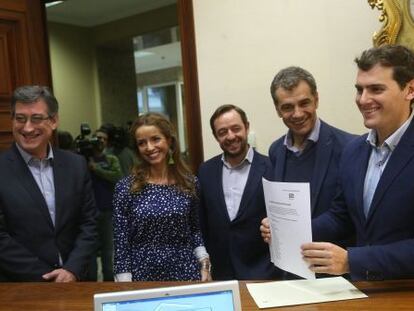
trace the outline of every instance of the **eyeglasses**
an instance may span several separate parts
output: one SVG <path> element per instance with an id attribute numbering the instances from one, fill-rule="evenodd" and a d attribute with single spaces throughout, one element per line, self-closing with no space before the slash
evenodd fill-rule
<path id="1" fill-rule="evenodd" d="M 34 114 L 29 117 L 25 115 L 21 114 L 15 114 L 14 117 L 13 117 L 16 122 L 22 124 L 26 124 L 26 123 L 30 118 L 30 122 L 33 124 L 41 124 L 42 122 L 51 118 L 51 116 L 46 116 L 39 114 Z"/>

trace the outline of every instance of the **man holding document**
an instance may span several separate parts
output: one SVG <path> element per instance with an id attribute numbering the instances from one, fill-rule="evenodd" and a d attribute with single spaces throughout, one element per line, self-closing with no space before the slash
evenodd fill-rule
<path id="1" fill-rule="evenodd" d="M 270 91 L 277 114 L 288 128 L 287 134 L 276 140 L 269 149 L 269 157 L 273 166 L 273 170 L 271 178 L 273 181 L 294 183 L 308 183 L 309 203 L 307 207 L 312 218 L 318 216 L 328 209 L 337 189 L 337 177 L 340 158 L 345 145 L 355 136 L 334 127 L 319 119 L 317 115 L 317 110 L 319 103 L 319 98 L 316 81 L 310 72 L 300 67 L 292 66 L 280 70 L 275 76 L 270 87 Z M 304 264 L 299 253 L 298 257 L 301 262 L 296 264 L 291 260 L 287 260 L 286 265 L 282 264 L 272 256 L 272 262 L 287 271 L 296 275 L 284 274 L 283 279 L 295 279 L 298 275 L 304 277 L 311 273 Z M 295 220 L 289 219 L 291 226 L 302 224 L 298 219 L 306 219 L 305 215 L 300 211 L 301 217 Z M 280 252 L 286 247 L 293 248 L 296 243 L 290 239 L 284 242 Z M 341 246 L 351 245 L 352 239 L 337 241 Z M 298 239 L 299 235 L 288 235 L 289 238 Z M 282 217 L 277 216 L 279 224 L 284 221 Z M 281 211 L 272 207 L 267 211 L 268 215 L 270 210 Z M 273 243 L 272 247 L 279 247 L 279 243 Z M 302 270 L 300 263 L 305 267 L 306 272 Z M 276 191 L 270 190 L 271 197 Z M 294 267 L 301 267 L 298 271 Z M 309 220 L 309 232 L 310 230 L 310 217 Z M 302 205 L 302 210 L 306 208 Z M 283 252 L 288 257 L 292 257 Z M 281 237 L 278 242 L 282 241 Z"/>
<path id="2" fill-rule="evenodd" d="M 414 278 L 414 182 L 414 130 L 412 105 L 414 101 L 414 53 L 403 46 L 384 46 L 365 50 L 361 56 L 355 60 L 358 66 L 356 82 L 356 103 L 364 119 L 364 124 L 371 132 L 351 142 L 344 151 L 339 170 L 339 191 L 330 209 L 312 222 L 313 238 L 317 241 L 340 239 L 356 233 L 356 246 L 345 249 L 329 242 L 315 242 L 302 245 L 302 254 L 312 272 L 338 275 L 350 273 L 352 280 L 375 280 L 409 278 Z M 261 230 L 265 241 L 270 239 L 268 222 L 263 220 Z"/>
<path id="3" fill-rule="evenodd" d="M 312 240 L 311 216 L 310 199 L 310 190 L 309 183 L 275 182 L 271 182 L 263 178 L 263 185 L 267 214 L 270 220 L 270 225 L 274 232 L 270 247 L 271 261 L 279 268 L 296 275 L 292 278 L 299 276 L 308 279 L 315 279 L 315 273 L 309 270 L 307 265 L 303 260 L 300 252 L 300 248 L 303 241 L 308 241 Z M 283 275 L 284 280 L 293 277 L 289 275 Z"/>

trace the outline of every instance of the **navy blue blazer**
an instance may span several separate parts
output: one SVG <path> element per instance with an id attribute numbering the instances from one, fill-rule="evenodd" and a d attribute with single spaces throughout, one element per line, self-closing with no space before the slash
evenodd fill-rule
<path id="1" fill-rule="evenodd" d="M 59 267 L 59 253 L 63 262 L 63 268 L 74 273 L 80 280 L 84 277 L 94 251 L 97 237 L 96 228 L 96 212 L 91 183 L 85 160 L 80 156 L 63 150 L 53 149 L 54 157 L 53 162 L 56 214 L 54 226 L 50 216 L 46 202 L 34 178 L 15 145 L 0 155 L 0 281 L 42 281 L 42 275 Z"/>
<path id="2" fill-rule="evenodd" d="M 223 163 L 220 155 L 209 160 L 201 165 L 198 175 L 201 187 L 200 204 L 200 223 L 206 247 L 212 261 L 212 275 L 214 279 L 269 279 L 276 278 L 280 273 L 270 261 L 269 248 L 262 240 L 259 229 L 261 221 L 266 215 L 262 181 L 262 177 L 271 172 L 271 165 L 269 159 L 255 151 L 248 178 L 242 197 L 238 213 L 232 222 L 228 214 L 223 191 L 222 179 Z"/>
<path id="3" fill-rule="evenodd" d="M 316 145 L 316 156 L 315 165 L 313 169 L 312 179 L 310 183 L 311 199 L 311 213 L 312 217 L 318 216 L 329 208 L 337 190 L 337 179 L 340 160 L 344 147 L 356 136 L 343 131 L 329 125 L 321 120 L 319 139 Z M 271 179 L 274 181 L 283 181 L 285 168 L 287 149 L 284 143 L 285 136 L 284 135 L 272 144 L 269 150 L 269 157 L 273 167 L 273 173 Z"/>
<path id="4" fill-rule="evenodd" d="M 366 141 L 367 135 L 362 136 L 350 144 L 345 150 L 341 163 L 339 176 L 340 188 L 332 208 L 326 213 L 314 220 L 313 225 L 314 239 L 322 241 L 331 236 L 341 237 L 354 232 L 356 233 L 356 247 L 348 248 L 348 257 L 351 277 L 355 280 L 364 280 L 414 278 L 414 124 L 413 120 L 390 157 L 377 186 L 369 213 L 366 218 L 363 211 L 363 192 L 365 176 L 372 147 Z"/>

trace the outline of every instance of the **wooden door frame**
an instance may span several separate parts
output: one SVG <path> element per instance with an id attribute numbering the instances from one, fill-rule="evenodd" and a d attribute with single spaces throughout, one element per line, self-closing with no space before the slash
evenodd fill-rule
<path id="1" fill-rule="evenodd" d="M 180 28 L 181 42 L 182 62 L 184 85 L 184 101 L 186 109 L 186 118 L 188 142 L 190 153 L 190 165 L 195 173 L 199 166 L 203 161 L 203 148 L 200 103 L 197 64 L 195 34 L 193 7 L 193 0 L 177 0 L 177 15 Z"/>
<path id="2" fill-rule="evenodd" d="M 0 0 L 0 18 L 2 26 L 1 41 L 1 59 L 3 72 L 0 73 L 3 77 L 3 83 L 0 92 L 0 151 L 9 148 L 13 141 L 10 101 L 14 90 L 18 87 L 24 85 L 32 85 L 34 84 L 51 86 L 51 73 L 45 11 L 44 5 L 44 0 Z"/>

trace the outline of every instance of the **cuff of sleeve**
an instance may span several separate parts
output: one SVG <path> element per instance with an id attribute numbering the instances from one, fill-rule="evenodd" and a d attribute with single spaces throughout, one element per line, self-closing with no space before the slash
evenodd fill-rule
<path id="1" fill-rule="evenodd" d="M 130 272 L 126 272 L 124 273 L 120 273 L 115 275 L 114 280 L 115 278 L 115 282 L 132 282 L 132 274 Z"/>
<path id="2" fill-rule="evenodd" d="M 198 261 L 202 261 L 204 259 L 209 258 L 209 254 L 207 252 L 205 247 L 203 246 L 199 246 L 194 249 L 194 252 L 193 252 Z"/>

